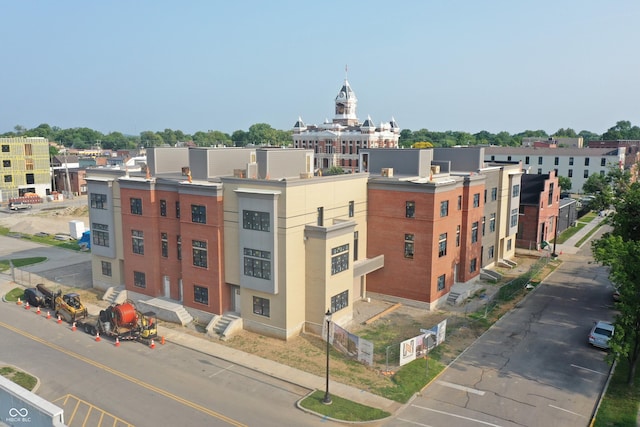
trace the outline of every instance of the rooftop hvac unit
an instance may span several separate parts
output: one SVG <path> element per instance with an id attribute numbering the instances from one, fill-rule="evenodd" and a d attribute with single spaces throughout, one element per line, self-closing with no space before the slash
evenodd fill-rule
<path id="1" fill-rule="evenodd" d="M 431 173 L 435 174 L 439 174 L 440 172 L 440 165 L 432 165 L 431 168 Z"/>
<path id="2" fill-rule="evenodd" d="M 393 177 L 393 168 L 382 168 L 382 173 L 380 174 L 384 177 Z"/>

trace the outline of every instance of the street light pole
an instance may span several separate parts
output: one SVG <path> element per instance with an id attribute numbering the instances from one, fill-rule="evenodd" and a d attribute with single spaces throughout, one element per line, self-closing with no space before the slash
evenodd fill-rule
<path id="1" fill-rule="evenodd" d="M 558 255 L 556 252 L 557 235 L 558 231 L 558 222 L 559 216 L 555 216 L 557 217 L 554 217 L 555 222 L 554 241 L 553 248 L 552 257 L 556 258 Z"/>
<path id="2" fill-rule="evenodd" d="M 330 343 L 330 326 L 332 314 L 329 308 L 324 317 L 326 325 L 327 330 L 326 337 L 327 344 L 326 353 L 326 389 L 324 397 L 322 401 L 323 404 L 328 405 L 332 403 L 332 400 L 329 393 L 329 365 Z"/>

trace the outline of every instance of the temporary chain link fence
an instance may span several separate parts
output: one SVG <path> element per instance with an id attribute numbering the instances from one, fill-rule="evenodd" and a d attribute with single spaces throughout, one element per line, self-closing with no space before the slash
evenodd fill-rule
<path id="1" fill-rule="evenodd" d="M 473 312 L 465 310 L 463 319 L 459 316 L 451 316 L 447 318 L 448 329 L 450 329 L 452 334 L 458 328 L 466 325 L 471 318 L 472 313 L 476 318 L 481 318 L 486 319 L 489 315 L 497 306 L 513 299 L 519 294 L 526 292 L 529 285 L 533 286 L 532 281 L 548 264 L 551 260 L 550 255 L 543 255 L 531 265 L 528 271 L 516 278 L 511 280 L 500 287 L 492 296 L 487 298 L 483 305 L 479 308 L 468 303 L 468 307 L 476 307 Z M 400 359 L 401 345 L 402 341 L 398 341 L 385 347 L 384 373 L 391 374 L 400 368 Z"/>

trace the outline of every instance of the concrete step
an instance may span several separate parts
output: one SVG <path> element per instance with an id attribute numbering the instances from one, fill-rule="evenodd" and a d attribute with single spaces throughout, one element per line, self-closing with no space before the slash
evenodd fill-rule
<path id="1" fill-rule="evenodd" d="M 449 294 L 447 298 L 447 303 L 451 305 L 457 305 L 457 300 L 461 294 L 456 292 L 449 292 Z"/>

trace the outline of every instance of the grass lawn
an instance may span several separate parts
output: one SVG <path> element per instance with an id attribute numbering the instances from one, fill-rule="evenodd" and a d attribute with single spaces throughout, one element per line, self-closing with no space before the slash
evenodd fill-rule
<path id="1" fill-rule="evenodd" d="M 45 261 L 48 258 L 44 257 L 31 257 L 27 258 L 22 258 L 7 260 L 0 260 L 0 272 L 5 271 L 10 269 L 10 261 L 13 263 L 14 267 L 20 267 L 28 265 L 34 264 Z"/>
<path id="2" fill-rule="evenodd" d="M 575 226 L 569 228 L 561 233 L 557 238 L 557 244 L 561 244 L 565 243 L 568 239 L 574 235 L 584 227 L 588 223 L 592 221 L 597 215 L 595 212 L 590 212 L 578 219 Z"/>
<path id="3" fill-rule="evenodd" d="M 356 422 L 370 421 L 382 419 L 390 416 L 391 414 L 385 411 L 356 403 L 339 397 L 331 395 L 332 404 L 326 405 L 322 403 L 325 393 L 322 391 L 317 391 L 300 401 L 300 406 L 304 408 L 331 418 L 347 421 Z"/>
<path id="4" fill-rule="evenodd" d="M 4 366 L 0 368 L 0 375 L 8 379 L 17 384 L 30 391 L 34 388 L 37 383 L 37 379 L 34 377 L 21 371 L 19 371 L 11 367 Z"/>
<path id="5" fill-rule="evenodd" d="M 627 384 L 628 369 L 629 367 L 625 360 L 621 360 L 617 365 L 615 371 L 601 405 L 597 414 L 594 427 L 620 426 L 621 427 L 637 425 L 637 417 L 640 401 L 640 373 L 636 372 L 634 386 L 629 387 Z"/>
<path id="6" fill-rule="evenodd" d="M 12 233 L 9 229 L 4 227 L 0 227 L 0 235 L 8 236 L 12 236 L 14 237 L 32 241 L 37 243 L 50 245 L 51 246 L 78 251 L 83 249 L 78 245 L 77 241 L 63 241 L 55 239 L 55 235 L 41 236 L 37 236 L 28 234 L 18 233 Z"/>

